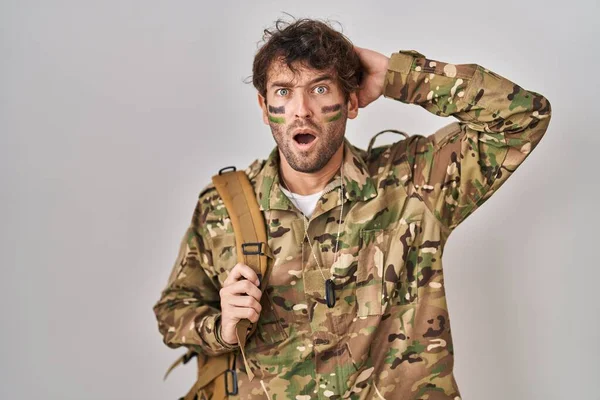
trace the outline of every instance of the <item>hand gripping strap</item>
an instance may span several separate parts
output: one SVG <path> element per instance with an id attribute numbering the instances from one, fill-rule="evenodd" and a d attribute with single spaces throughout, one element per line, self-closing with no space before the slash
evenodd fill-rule
<path id="1" fill-rule="evenodd" d="M 260 287 L 262 292 L 266 289 L 268 276 L 268 262 L 267 257 L 272 257 L 268 244 L 264 218 L 258 204 L 254 190 L 245 172 L 241 171 L 229 171 L 213 176 L 212 180 L 228 211 L 234 231 L 237 245 L 237 259 L 252 268 L 258 276 L 261 283 Z M 236 333 L 248 376 L 251 381 L 254 375 L 246 358 L 245 351 L 246 338 L 257 328 L 248 319 L 237 322 Z"/>

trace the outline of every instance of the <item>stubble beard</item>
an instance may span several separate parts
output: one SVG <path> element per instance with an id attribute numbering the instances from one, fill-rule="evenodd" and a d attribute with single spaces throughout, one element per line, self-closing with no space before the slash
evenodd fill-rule
<path id="1" fill-rule="evenodd" d="M 343 143 L 347 118 L 346 119 L 347 112 L 343 110 L 343 115 L 335 121 L 327 123 L 324 133 L 313 121 L 307 120 L 305 124 L 292 124 L 287 127 L 271 122 L 270 127 L 279 150 L 282 153 L 290 167 L 296 171 L 304 173 L 313 173 L 318 171 L 327 165 L 327 164 Z M 306 153 L 295 148 L 295 144 L 292 135 L 292 131 L 300 127 L 310 128 L 320 133 L 318 143 Z"/>

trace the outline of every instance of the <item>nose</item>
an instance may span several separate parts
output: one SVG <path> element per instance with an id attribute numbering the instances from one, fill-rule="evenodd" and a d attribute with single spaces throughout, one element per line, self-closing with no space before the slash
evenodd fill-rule
<path id="1" fill-rule="evenodd" d="M 295 107 L 295 117 L 300 119 L 311 118 L 313 114 L 310 107 L 309 98 L 308 94 L 303 93 L 299 93 L 296 99 L 297 101 Z"/>

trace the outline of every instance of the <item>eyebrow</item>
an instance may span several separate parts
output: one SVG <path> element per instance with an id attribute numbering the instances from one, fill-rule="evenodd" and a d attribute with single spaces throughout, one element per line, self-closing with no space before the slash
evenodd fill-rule
<path id="1" fill-rule="evenodd" d="M 327 75 L 322 75 L 314 79 L 307 83 L 307 85 L 312 85 L 319 82 L 326 81 L 326 80 L 333 81 L 333 77 L 331 75 L 325 74 Z M 275 82 L 272 82 L 269 86 L 269 88 L 278 87 L 288 87 L 292 86 L 292 81 L 285 82 L 283 81 L 279 81 Z"/>

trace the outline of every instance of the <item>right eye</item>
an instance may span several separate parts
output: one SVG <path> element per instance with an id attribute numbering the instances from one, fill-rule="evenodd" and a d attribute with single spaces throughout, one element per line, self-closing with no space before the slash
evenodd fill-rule
<path id="1" fill-rule="evenodd" d="M 276 90 L 276 94 L 280 96 L 287 96 L 289 94 L 289 90 L 284 88 L 281 88 Z"/>

